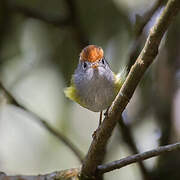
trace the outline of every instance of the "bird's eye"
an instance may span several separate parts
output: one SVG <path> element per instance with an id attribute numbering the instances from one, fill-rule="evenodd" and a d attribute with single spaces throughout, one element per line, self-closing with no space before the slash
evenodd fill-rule
<path id="1" fill-rule="evenodd" d="M 85 69 L 87 67 L 87 63 L 85 61 L 83 64 L 83 68 Z"/>
<path id="2" fill-rule="evenodd" d="M 105 60 L 103 58 L 102 60 L 102 64 L 105 64 Z"/>

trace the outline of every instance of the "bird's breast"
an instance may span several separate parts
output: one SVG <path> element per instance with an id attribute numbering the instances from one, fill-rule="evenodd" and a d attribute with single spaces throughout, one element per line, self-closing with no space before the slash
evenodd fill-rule
<path id="1" fill-rule="evenodd" d="M 81 100 L 86 106 L 86 108 L 92 111 L 98 112 L 103 110 L 109 107 L 111 104 L 115 96 L 114 77 L 114 75 L 112 74 L 98 74 L 98 72 L 94 72 L 93 76 L 89 79 L 84 79 L 86 78 L 79 80 L 82 82 L 78 82 L 77 89 L 78 94 Z"/>

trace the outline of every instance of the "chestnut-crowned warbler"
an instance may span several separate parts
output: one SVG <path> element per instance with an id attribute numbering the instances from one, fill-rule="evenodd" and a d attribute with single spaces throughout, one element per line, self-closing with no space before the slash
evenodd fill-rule
<path id="1" fill-rule="evenodd" d="M 80 54 L 79 63 L 73 75 L 72 74 L 71 86 L 66 88 L 64 92 L 65 92 L 66 97 L 78 103 L 82 106 L 92 111 L 96 112 L 100 112 L 100 116 L 99 125 L 101 124 L 102 115 L 102 111 L 108 108 L 111 104 L 115 97 L 119 91 L 126 77 L 126 73 L 123 69 L 122 73 L 116 74 L 112 72 L 109 65 L 104 56 L 104 53 L 102 48 L 95 45 L 89 45 L 83 49 Z"/>

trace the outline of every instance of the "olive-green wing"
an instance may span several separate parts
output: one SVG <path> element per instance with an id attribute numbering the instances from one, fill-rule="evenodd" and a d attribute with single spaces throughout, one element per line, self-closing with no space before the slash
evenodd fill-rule
<path id="1" fill-rule="evenodd" d="M 127 75 L 127 68 L 125 68 L 121 70 L 121 72 L 116 75 L 115 76 L 115 87 L 116 95 L 117 95 L 125 80 Z"/>
<path id="2" fill-rule="evenodd" d="M 74 84 L 72 79 L 71 84 L 72 85 L 64 89 L 65 96 L 73 101 L 74 101 L 84 107 L 86 106 L 81 102 L 81 101 L 76 89 L 75 85 Z"/>

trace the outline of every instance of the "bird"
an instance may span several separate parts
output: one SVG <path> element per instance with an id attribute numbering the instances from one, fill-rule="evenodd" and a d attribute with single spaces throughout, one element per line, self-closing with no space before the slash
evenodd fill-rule
<path id="1" fill-rule="evenodd" d="M 64 90 L 65 96 L 73 101 L 74 101 L 83 107 L 91 111 L 96 112 L 100 112 L 99 123 L 99 127 L 102 121 L 102 114 L 103 110 L 107 109 L 105 115 L 108 115 L 108 109 L 118 93 L 126 77 L 126 70 L 123 69 L 120 73 L 116 74 L 112 71 L 109 64 L 104 55 L 104 52 L 102 48 L 96 45 L 88 45 L 80 51 L 79 62 L 73 74 L 71 80 L 71 85 Z"/>

